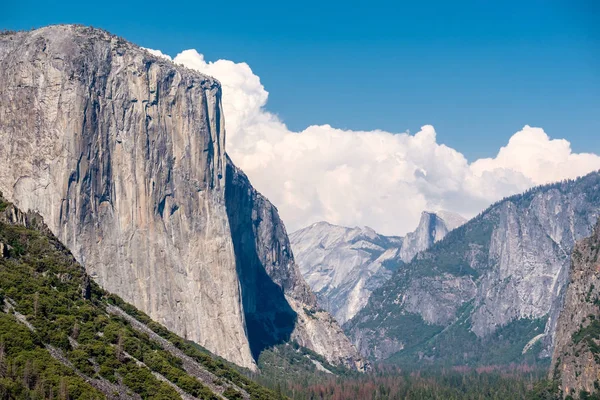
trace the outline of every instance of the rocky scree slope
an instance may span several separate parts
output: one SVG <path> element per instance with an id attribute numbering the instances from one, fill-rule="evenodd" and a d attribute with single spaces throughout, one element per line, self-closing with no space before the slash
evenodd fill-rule
<path id="1" fill-rule="evenodd" d="M 65 25 L 0 35 L 0 158 L 0 188 L 8 199 L 24 210 L 35 210 L 43 216 L 52 232 L 71 250 L 76 258 L 102 287 L 119 295 L 173 331 L 238 365 L 256 370 L 254 350 L 295 338 L 336 364 L 354 365 L 359 356 L 330 316 L 319 312 L 310 301 L 310 290 L 299 281 L 293 286 L 283 284 L 300 276 L 292 257 L 278 259 L 285 253 L 273 251 L 269 259 L 260 256 L 272 251 L 260 245 L 286 240 L 285 230 L 273 206 L 257 194 L 245 178 L 233 185 L 228 179 L 220 85 L 216 80 L 158 57 L 105 31 L 73 25 Z M 253 303 L 269 281 L 283 293 L 272 311 Z M 247 196 L 244 206 L 226 199 L 226 192 Z M 258 217 L 270 213 L 273 224 L 260 224 Z M 247 213 L 242 216 L 231 216 L 235 206 Z M 307 312 L 316 314 L 306 324 Z M 277 232 L 265 232 L 270 227 L 279 227 Z M 253 242 L 258 258 L 251 256 Z M 253 334 L 260 331 L 269 333 L 264 337 Z"/>
<path id="2" fill-rule="evenodd" d="M 366 305 L 371 293 L 392 276 L 394 270 L 404 263 L 409 262 L 417 253 L 426 249 L 441 239 L 451 230 L 465 222 L 461 216 L 447 212 L 423 212 L 417 229 L 403 237 L 384 236 L 367 227 L 348 228 L 323 222 L 316 223 L 290 234 L 291 244 L 301 272 L 305 279 L 317 296 L 319 304 L 333 315 L 339 323 L 343 324 L 352 318 Z"/>
<path id="3" fill-rule="evenodd" d="M 493 205 L 481 214 L 448 234 L 444 239 L 418 255 L 412 262 L 401 268 L 380 288 L 373 293 L 368 304 L 345 328 L 364 355 L 383 360 L 393 355 L 392 360 L 410 363 L 446 363 L 453 364 L 506 363 L 527 358 L 531 361 L 551 355 L 557 318 L 567 281 L 570 254 L 577 240 L 589 235 L 600 214 L 600 173 L 595 172 L 581 178 L 535 188 L 523 194 L 510 197 Z"/>
<path id="4" fill-rule="evenodd" d="M 563 308 L 558 319 L 555 337 L 555 345 L 550 372 L 550 378 L 556 380 L 564 396 L 571 395 L 577 399 L 582 391 L 589 393 L 600 391 L 600 222 L 596 227 L 591 237 L 578 242 L 573 251 L 568 284 Z"/>
<path id="5" fill-rule="evenodd" d="M 3 398 L 154 399 L 280 399 L 275 393 L 255 383 L 221 360 L 216 358 L 195 344 L 184 340 L 153 321 L 147 316 L 119 298 L 104 291 L 87 275 L 84 269 L 48 229 L 40 215 L 32 212 L 23 213 L 0 196 L 0 392 Z"/>

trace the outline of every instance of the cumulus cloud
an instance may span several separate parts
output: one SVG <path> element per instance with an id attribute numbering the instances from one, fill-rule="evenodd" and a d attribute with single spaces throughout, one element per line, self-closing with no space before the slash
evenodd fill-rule
<path id="1" fill-rule="evenodd" d="M 491 203 L 505 196 L 521 192 L 533 186 L 567 178 L 573 178 L 600 168 L 600 156 L 593 154 L 577 154 L 572 152 L 569 142 L 563 139 L 550 139 L 543 129 L 527 126 L 513 135 L 506 146 L 501 148 L 495 158 L 480 159 L 470 163 L 459 151 L 438 143 L 434 126 L 426 125 L 414 135 L 402 132 L 340 130 L 329 125 L 313 125 L 300 132 L 291 132 L 278 117 L 265 109 L 269 94 L 247 64 L 223 60 L 208 62 L 196 50 L 186 50 L 175 57 L 173 61 L 217 78 L 222 84 L 227 136 L 227 151 L 236 164 L 246 172 L 255 187 L 276 204 L 289 232 L 320 220 L 347 226 L 368 225 L 382 233 L 400 235 L 414 229 L 423 210 L 450 210 L 471 218 Z M 160 52 L 148 50 L 159 56 L 169 57 Z"/>
<path id="2" fill-rule="evenodd" d="M 163 51 L 151 49 L 142 47 L 142 49 L 146 50 L 147 51 L 151 54 L 158 57 L 164 58 L 170 60 L 172 60 L 172 58 L 168 55 L 161 52 Z"/>

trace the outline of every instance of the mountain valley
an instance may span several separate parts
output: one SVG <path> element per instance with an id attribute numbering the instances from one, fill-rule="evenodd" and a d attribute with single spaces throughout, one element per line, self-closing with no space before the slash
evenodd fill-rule
<path id="1" fill-rule="evenodd" d="M 462 217 L 448 212 L 423 212 L 418 227 L 404 237 L 383 236 L 368 227 L 360 228 L 348 228 L 332 225 L 326 222 L 320 222 L 290 234 L 290 239 L 293 251 L 305 280 L 316 294 L 320 305 L 332 314 L 341 325 L 351 319 L 366 305 L 371 293 L 386 282 L 392 275 L 395 269 L 412 260 L 416 254 L 426 249 L 443 238 L 448 232 L 467 221 Z"/>
<path id="2" fill-rule="evenodd" d="M 0 147 L 0 187 L 6 198 L 24 210 L 35 210 L 100 286 L 122 297 L 174 332 L 241 366 L 254 370 L 261 349 L 294 340 L 325 357 L 330 363 L 361 369 L 363 362 L 332 316 L 316 308 L 316 299 L 300 275 L 291 253 L 284 227 L 274 207 L 252 188 L 247 178 L 226 157 L 220 82 L 154 55 L 118 37 L 101 30 L 73 25 L 56 25 L 31 31 L 0 34 L 0 140 L 8 145 Z"/>
<path id="3" fill-rule="evenodd" d="M 523 194 L 507 198 L 493 205 L 476 217 L 448 234 L 445 238 L 417 256 L 413 261 L 398 269 L 387 282 L 373 293 L 366 307 L 345 325 L 345 329 L 365 356 L 411 364 L 461 365 L 496 364 L 547 359 L 552 353 L 557 320 L 568 281 L 570 254 L 577 240 L 589 236 L 600 214 L 600 173 L 594 172 L 582 178 L 534 188 Z"/>
<path id="4" fill-rule="evenodd" d="M 269 120 L 263 126 L 286 129 L 281 119 L 263 109 L 265 91 L 246 63 L 210 62 L 185 62 L 137 45 L 104 30 L 66 23 L 24 31 L 0 31 L 0 399 L 116 399 L 297 400 L 514 399 L 541 400 L 600 399 L 600 170 L 587 169 L 578 177 L 541 185 L 509 164 L 526 159 L 506 156 L 509 145 L 534 145 L 513 139 L 494 160 L 500 167 L 487 171 L 492 159 L 472 161 L 442 144 L 418 157 L 438 157 L 429 171 L 394 155 L 388 183 L 407 198 L 388 197 L 386 201 L 415 201 L 403 211 L 406 221 L 370 202 L 361 203 L 382 232 L 391 225 L 403 228 L 421 212 L 418 227 L 402 236 L 384 235 L 367 226 L 346 227 L 320 221 L 288 234 L 282 215 L 294 229 L 305 213 L 320 208 L 307 220 L 349 221 L 338 213 L 341 203 L 311 193 L 301 200 L 292 180 L 284 180 L 281 210 L 251 184 L 255 165 L 268 165 L 272 148 L 307 164 L 299 147 L 320 152 L 315 141 L 291 144 L 291 150 L 262 141 L 272 132 L 255 132 L 252 118 Z M 231 140 L 236 146 L 263 146 L 269 150 L 246 159 L 228 151 L 224 96 L 235 96 L 234 106 L 256 102 L 260 114 L 232 115 L 229 127 L 248 122 L 247 141 Z M 415 153 L 436 141 L 432 126 L 415 135 L 377 133 L 399 139 Z M 441 208 L 460 210 L 463 205 L 440 197 L 456 195 L 459 186 L 478 207 L 471 215 L 501 197 L 471 220 Z M 341 181 L 353 195 L 370 189 L 354 184 L 348 164 L 333 164 L 326 173 Z M 476 179 L 516 180 L 515 186 L 489 194 L 469 186 Z M 448 178 L 446 155 L 468 170 L 456 182 Z M 207 75 L 216 64 L 227 67 L 227 83 Z M 561 163 L 562 168 L 594 157 L 581 152 Z M 284 210 L 292 204 L 303 210 L 296 219 Z M 344 140 L 351 131 L 340 130 L 327 139 Z M 348 207 L 358 223 L 366 223 L 360 210 Z M 272 194 L 273 186 L 253 179 L 258 188 Z M 229 79 L 237 81 L 247 92 L 231 90 Z M 412 192 L 406 182 L 425 190 Z M 558 157 L 551 146 L 542 150 Z M 372 146 L 383 149 L 384 139 Z"/>

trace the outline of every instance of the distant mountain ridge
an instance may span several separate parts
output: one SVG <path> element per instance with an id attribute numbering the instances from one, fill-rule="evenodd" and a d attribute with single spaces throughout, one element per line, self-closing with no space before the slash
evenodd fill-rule
<path id="1" fill-rule="evenodd" d="M 383 284 L 392 274 L 393 270 L 403 263 L 408 262 L 418 253 L 442 238 L 451 230 L 465 222 L 464 218 L 459 215 L 448 212 L 423 212 L 417 229 L 403 237 L 381 235 L 368 227 L 349 228 L 322 222 L 315 223 L 290 235 L 290 242 L 301 272 L 311 288 L 317 295 L 320 305 L 335 316 L 338 322 L 342 324 L 349 320 L 366 305 L 371 292 Z"/>
<path id="2" fill-rule="evenodd" d="M 548 357 L 552 350 L 557 319 L 567 281 L 570 254 L 577 240 L 589 236 L 600 215 L 600 172 L 593 172 L 581 178 L 538 187 L 498 202 L 467 223 L 449 233 L 444 239 L 416 256 L 414 260 L 396 271 L 391 278 L 371 295 L 368 305 L 344 326 L 363 354 L 376 359 L 388 359 L 415 365 L 426 363 L 451 364 L 506 363 L 527 360 L 534 362 L 540 357 Z"/>
<path id="3" fill-rule="evenodd" d="M 457 214 L 446 211 L 433 212 L 423 211 L 420 221 L 415 231 L 409 233 L 404 237 L 399 255 L 400 259 L 405 263 L 410 262 L 418 253 L 427 249 L 435 243 L 441 240 L 452 230 L 464 224 L 467 220 L 463 217 Z"/>

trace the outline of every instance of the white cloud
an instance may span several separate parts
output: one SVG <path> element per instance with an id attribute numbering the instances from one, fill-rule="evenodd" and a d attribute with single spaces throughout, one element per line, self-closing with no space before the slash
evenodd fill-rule
<path id="1" fill-rule="evenodd" d="M 163 53 L 159 50 L 156 50 L 142 47 L 142 49 L 146 50 L 147 51 L 151 54 L 158 57 L 164 58 L 169 60 L 173 60 L 172 59 L 170 56 Z"/>
<path id="2" fill-rule="evenodd" d="M 175 57 L 174 61 L 217 78 L 222 83 L 227 135 L 227 151 L 237 165 L 245 171 L 255 187 L 269 198 L 278 208 L 288 230 L 292 231 L 320 220 L 348 226 L 367 225 L 384 234 L 403 234 L 415 228 L 422 210 L 445 209 L 470 217 L 481 211 L 491 203 L 505 196 L 524 191 L 532 186 L 567 178 L 573 178 L 600 168 L 600 156 L 592 154 L 576 154 L 571 151 L 569 142 L 563 139 L 552 140 L 542 129 L 527 126 L 513 135 L 506 146 L 501 148 L 495 158 L 480 159 L 470 164 L 460 152 L 436 142 L 436 132 L 432 126 L 425 124 L 417 134 L 383 132 L 379 130 L 367 131 L 349 131 L 334 128 L 328 125 L 310 126 L 300 132 L 292 132 L 276 116 L 265 109 L 268 93 L 247 64 L 223 60 L 208 63 L 196 50 L 186 50 Z M 164 57 L 162 53 L 148 50 Z"/>

